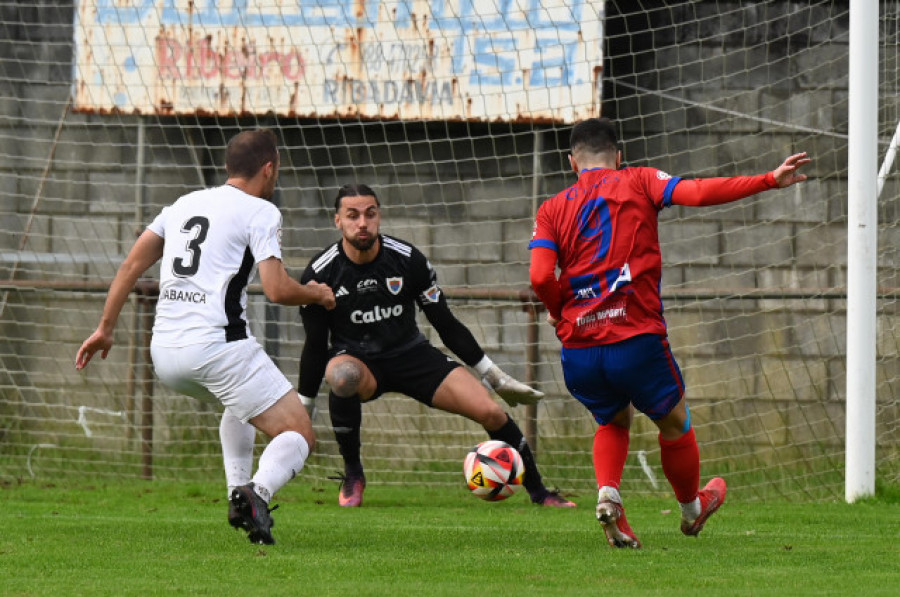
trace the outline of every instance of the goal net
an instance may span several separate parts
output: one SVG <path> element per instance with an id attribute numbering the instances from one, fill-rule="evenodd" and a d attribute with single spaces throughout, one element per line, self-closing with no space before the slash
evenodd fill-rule
<path id="1" fill-rule="evenodd" d="M 533 442 L 547 484 L 577 496 L 595 491 L 590 449 L 595 422 L 566 391 L 559 364 L 559 344 L 528 292 L 528 244 L 537 205 L 575 181 L 565 156 L 572 121 L 601 114 L 617 120 L 626 165 L 651 165 L 685 178 L 765 173 L 795 151 L 808 151 L 813 160 L 806 183 L 715 208 L 667 208 L 659 218 L 664 267 L 662 291 L 671 344 L 681 367 L 703 462 L 702 478 L 723 475 L 740 498 L 835 499 L 843 494 L 846 347 L 848 2 L 612 2 L 563 0 L 249 1 L 165 2 L 82 0 L 12 4 L 0 8 L 5 50 L 0 53 L 0 270 L 0 479 L 131 478 L 224 480 L 218 436 L 219 407 L 174 394 L 155 379 L 147 352 L 157 270 L 151 269 L 119 319 L 113 351 L 78 373 L 73 366 L 76 349 L 97 325 L 107 287 L 134 240 L 160 209 L 188 191 L 224 183 L 223 156 L 226 141 L 239 130 L 261 126 L 276 129 L 283 148 L 276 202 L 284 214 L 284 262 L 297 277 L 313 255 L 338 238 L 333 223 L 333 196 L 344 183 L 359 182 L 375 187 L 383 203 L 382 231 L 412 242 L 429 257 L 454 310 L 497 364 L 548 394 L 537 407 L 509 409 Z M 388 394 L 363 408 L 363 460 L 370 483 L 416 482 L 462 487 L 462 460 L 471 446 L 487 437 L 477 424 Z M 900 482 L 898 281 L 897 176 L 889 170 L 879 202 L 877 393 L 878 479 L 894 485 Z M 296 309 L 272 305 L 252 286 L 248 312 L 254 334 L 294 382 L 304 335 Z M 879 154 L 884 156 L 900 117 L 897 82 L 900 2 L 881 4 Z M 622 488 L 629 494 L 670 494 L 660 464 L 656 429 L 644 416 L 636 416 Z M 342 469 L 327 412 L 327 387 L 322 387 L 315 424 L 319 442 L 302 476 L 317 485 Z M 423 318 L 422 330 L 439 347 L 440 340 Z"/>

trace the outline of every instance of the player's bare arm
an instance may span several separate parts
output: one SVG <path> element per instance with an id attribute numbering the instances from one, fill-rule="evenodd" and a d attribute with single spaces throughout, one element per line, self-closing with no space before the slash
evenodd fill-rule
<path id="1" fill-rule="evenodd" d="M 101 359 L 106 358 L 113 344 L 113 333 L 120 313 L 132 289 L 140 276 L 162 257 L 164 241 L 160 236 L 149 230 L 144 230 L 119 268 L 110 287 L 98 327 L 79 349 L 76 356 L 75 366 L 79 371 L 86 366 L 97 351 L 101 351 Z"/>
<path id="2" fill-rule="evenodd" d="M 275 303 L 291 306 L 318 304 L 330 310 L 335 307 L 335 299 L 330 286 L 313 281 L 306 284 L 300 284 L 288 275 L 281 260 L 275 257 L 271 257 L 259 263 L 259 274 L 264 293 L 269 300 Z"/>

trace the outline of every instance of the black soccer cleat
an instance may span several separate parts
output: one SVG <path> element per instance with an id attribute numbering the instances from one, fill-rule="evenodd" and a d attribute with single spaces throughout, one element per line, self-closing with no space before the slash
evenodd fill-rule
<path id="1" fill-rule="evenodd" d="M 270 513 L 278 507 L 269 509 L 265 501 L 255 493 L 253 482 L 233 489 L 229 501 L 229 523 L 236 529 L 242 529 L 248 532 L 248 538 L 251 543 L 270 545 L 274 545 L 275 541 L 271 533 L 271 528 L 275 525 Z"/>
<path id="2" fill-rule="evenodd" d="M 246 531 L 251 530 L 248 528 L 249 524 L 244 519 L 236 503 L 229 497 L 228 504 L 228 521 L 230 525 L 236 529 L 242 529 Z"/>

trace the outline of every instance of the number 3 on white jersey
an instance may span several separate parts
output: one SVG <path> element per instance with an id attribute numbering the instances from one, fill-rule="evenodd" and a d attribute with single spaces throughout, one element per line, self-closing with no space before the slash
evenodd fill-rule
<path id="1" fill-rule="evenodd" d="M 173 272 L 175 276 L 184 278 L 192 276 L 196 274 L 199 268 L 201 254 L 201 250 L 200 246 L 206 239 L 209 227 L 209 222 L 208 218 L 201 216 L 193 216 L 187 220 L 180 230 L 185 233 L 192 233 L 192 238 L 186 243 L 186 249 L 189 254 L 186 259 L 181 257 L 173 259 Z"/>

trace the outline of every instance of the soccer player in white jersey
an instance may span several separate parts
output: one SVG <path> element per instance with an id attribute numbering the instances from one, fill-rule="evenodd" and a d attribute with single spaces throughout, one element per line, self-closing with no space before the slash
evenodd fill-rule
<path id="1" fill-rule="evenodd" d="M 152 336 L 151 353 L 155 371 L 163 384 L 194 398 L 218 400 L 225 407 L 219 428 L 229 494 L 229 523 L 246 531 L 252 543 L 274 544 L 269 504 L 273 495 L 301 470 L 316 440 L 312 425 L 295 389 L 250 333 L 246 317 L 247 285 L 258 269 L 263 290 L 268 300 L 285 305 L 315 304 L 331 310 L 336 302 L 329 286 L 320 283 L 300 284 L 288 275 L 281 259 L 281 213 L 270 201 L 274 191 L 280 162 L 274 132 L 262 129 L 238 133 L 227 145 L 225 163 L 228 178 L 225 185 L 189 193 L 161 211 L 138 239 L 112 281 L 98 328 L 84 341 L 76 356 L 75 368 L 83 369 L 98 350 L 105 359 L 113 344 L 113 331 L 121 311 L 137 279 L 160 259 L 160 290 Z M 255 427 L 270 437 L 252 479 Z"/>

